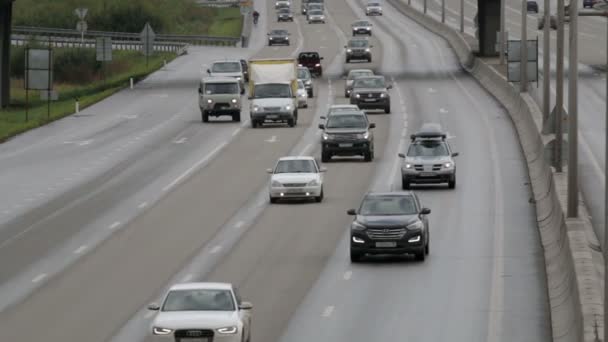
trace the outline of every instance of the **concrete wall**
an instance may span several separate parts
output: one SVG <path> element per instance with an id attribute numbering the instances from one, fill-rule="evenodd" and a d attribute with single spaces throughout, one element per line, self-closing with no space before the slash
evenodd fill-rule
<path id="1" fill-rule="evenodd" d="M 542 115 L 538 106 L 528 94 L 521 94 L 493 67 L 481 59 L 474 57 L 470 46 L 465 38 L 460 33 L 398 0 L 387 0 L 400 11 L 431 31 L 446 39 L 456 53 L 462 66 L 474 76 L 508 111 L 517 130 L 522 150 L 526 159 L 536 207 L 537 221 L 545 256 L 546 272 L 551 312 L 553 341 L 567 342 L 595 341 L 596 333 L 603 337 L 603 305 L 601 277 L 594 265 L 594 252 L 590 247 L 594 238 L 592 230 L 584 219 L 564 220 L 564 203 L 567 174 L 556 174 L 543 157 L 545 144 L 549 139 L 541 134 Z"/>

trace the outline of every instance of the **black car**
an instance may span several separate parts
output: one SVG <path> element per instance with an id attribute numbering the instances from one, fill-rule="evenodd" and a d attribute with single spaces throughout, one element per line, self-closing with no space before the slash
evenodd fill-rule
<path id="1" fill-rule="evenodd" d="M 583 7 L 586 8 L 593 8 L 594 4 L 595 6 L 596 0 L 583 0 Z"/>
<path id="2" fill-rule="evenodd" d="M 288 8 L 283 8 L 277 11 L 277 20 L 278 22 L 285 21 L 289 21 L 293 22 L 294 20 L 292 11 Z"/>
<path id="3" fill-rule="evenodd" d="M 412 192 L 388 192 L 386 193 L 368 193 L 364 198 L 358 210 L 354 209 L 348 210 L 348 214 L 355 217 L 350 230 L 350 257 L 352 262 L 358 262 L 367 254 L 390 255 L 414 254 L 417 260 L 424 261 L 425 257 L 429 252 L 430 241 L 429 226 L 427 215 L 431 213 L 430 209 L 422 207 L 416 194 Z"/>
<path id="4" fill-rule="evenodd" d="M 325 58 L 320 56 L 318 52 L 301 52 L 298 56 L 298 65 L 301 66 L 307 67 L 313 76 L 321 77 L 323 72 L 323 67 L 322 69 L 321 61 Z"/>
<path id="5" fill-rule="evenodd" d="M 390 95 L 388 90 L 392 89 L 392 85 L 387 85 L 386 82 L 385 77 L 381 75 L 377 75 L 373 76 L 357 77 L 353 82 L 352 90 L 350 94 L 350 104 L 356 105 L 362 109 L 381 109 L 387 114 L 391 112 L 391 106 Z"/>
<path id="6" fill-rule="evenodd" d="M 334 113 L 328 117 L 325 124 L 319 124 L 319 128 L 324 131 L 321 138 L 322 152 L 322 162 L 329 162 L 333 156 L 363 156 L 366 162 L 372 161 L 374 157 L 374 137 L 371 129 L 375 128 L 375 123 L 369 123 L 367 116 L 363 111 L 357 110 L 346 110 Z"/>
<path id="7" fill-rule="evenodd" d="M 276 29 L 278 30 L 273 30 L 268 33 L 269 38 L 268 39 L 268 45 L 270 46 L 279 44 L 282 45 L 290 45 L 289 37 L 290 33 L 286 30 L 280 29 Z"/>
<path id="8" fill-rule="evenodd" d="M 537 2 L 535 1 L 528 0 L 527 3 L 527 10 L 528 12 L 537 13 L 539 12 L 539 10 Z"/>

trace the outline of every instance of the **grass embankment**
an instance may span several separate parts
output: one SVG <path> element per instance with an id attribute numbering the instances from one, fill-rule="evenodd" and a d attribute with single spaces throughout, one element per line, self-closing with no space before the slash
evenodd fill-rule
<path id="1" fill-rule="evenodd" d="M 132 51 L 113 51 L 113 61 L 107 63 L 105 68 L 106 78 L 104 83 L 101 64 L 95 61 L 95 51 L 90 49 L 55 49 L 55 77 L 54 90 L 58 91 L 59 97 L 58 101 L 51 101 L 50 109 L 50 118 L 47 118 L 47 100 L 40 100 L 40 91 L 29 91 L 28 119 L 26 122 L 26 108 L 25 103 L 26 93 L 23 86 L 23 78 L 11 78 L 11 105 L 8 109 L 0 110 L 0 142 L 25 131 L 41 126 L 74 113 L 75 109 L 75 98 L 79 99 L 80 109 L 91 105 L 111 95 L 117 91 L 129 85 L 129 78 L 140 79 L 163 66 L 164 60 L 170 61 L 175 55 L 171 53 L 157 54 L 149 58 L 149 64 L 146 68 L 146 59 L 140 52 Z"/>
<path id="2" fill-rule="evenodd" d="M 33 26 L 74 29 L 78 18 L 74 15 L 74 10 L 79 7 L 88 8 L 88 14 L 86 18 L 89 30 L 96 30 L 120 32 L 141 32 L 146 22 L 150 23 L 156 33 L 204 35 L 236 37 L 240 36 L 242 21 L 239 8 L 207 8 L 198 6 L 194 0 L 20 0 L 15 2 L 13 24 L 23 26 Z"/>

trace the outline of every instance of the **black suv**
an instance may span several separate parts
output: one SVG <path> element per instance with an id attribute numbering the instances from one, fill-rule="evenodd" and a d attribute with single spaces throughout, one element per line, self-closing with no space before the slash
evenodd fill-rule
<path id="1" fill-rule="evenodd" d="M 533 0 L 528 0 L 527 3 L 527 10 L 528 12 L 537 13 L 539 12 L 539 10 L 537 2 Z"/>
<path id="2" fill-rule="evenodd" d="M 298 62 L 299 66 L 303 66 L 308 68 L 312 75 L 316 76 L 321 77 L 323 72 L 321 62 L 324 58 L 320 56 L 318 52 L 301 52 L 298 56 Z"/>
<path id="3" fill-rule="evenodd" d="M 369 76 L 357 77 L 353 82 L 352 90 L 350 96 L 350 104 L 356 105 L 362 109 L 381 109 L 387 114 L 391 112 L 390 94 L 388 93 L 388 89 L 392 89 L 392 85 L 387 85 L 384 76 L 375 75 L 377 76 Z"/>
<path id="4" fill-rule="evenodd" d="M 414 254 L 419 261 L 424 261 L 425 257 L 429 252 L 430 241 L 429 224 L 427 215 L 431 213 L 430 209 L 422 207 L 416 194 L 412 192 L 388 192 L 386 193 L 368 193 L 364 198 L 358 210 L 350 209 L 347 213 L 355 217 L 350 230 L 350 256 L 352 262 L 357 262 L 367 254 L 385 255 L 390 254 Z"/>
<path id="5" fill-rule="evenodd" d="M 322 162 L 328 162 L 334 156 L 355 156 L 359 155 L 363 156 L 366 162 L 372 161 L 374 157 L 374 137 L 371 129 L 375 128 L 375 123 L 369 123 L 367 116 L 364 112 L 356 110 L 335 112 L 328 117 L 325 124 L 319 124 L 319 128 L 324 131 L 321 138 L 322 152 Z"/>

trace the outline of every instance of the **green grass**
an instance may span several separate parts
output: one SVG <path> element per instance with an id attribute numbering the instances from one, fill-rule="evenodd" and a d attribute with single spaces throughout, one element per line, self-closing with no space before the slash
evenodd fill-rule
<path id="1" fill-rule="evenodd" d="M 229 37 L 240 37 L 242 30 L 243 23 L 242 16 L 239 8 L 227 8 L 220 12 L 216 18 L 211 24 L 208 30 L 208 35 L 212 36 Z"/>
<path id="2" fill-rule="evenodd" d="M 42 126 L 50 122 L 64 117 L 73 114 L 75 109 L 75 98 L 79 98 L 80 108 L 83 109 L 103 99 L 128 86 L 131 77 L 138 81 L 162 66 L 164 59 L 168 62 L 176 56 L 170 53 L 157 54 L 149 58 L 149 67 L 146 67 L 146 59 L 139 52 L 123 51 L 115 51 L 114 56 L 114 61 L 109 64 L 107 69 L 116 71 L 106 78 L 105 82 L 96 75 L 96 79 L 84 84 L 58 84 L 53 87 L 59 92 L 59 101 L 51 101 L 50 118 L 47 118 L 47 102 L 40 100 L 40 91 L 29 91 L 29 103 L 28 118 L 26 122 L 25 98 L 26 94 L 23 88 L 23 79 L 11 79 L 12 94 L 11 105 L 7 110 L 0 110 L 0 142 L 31 129 Z"/>

